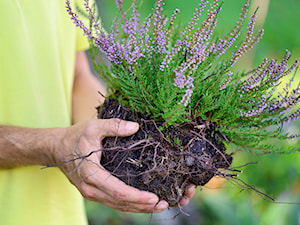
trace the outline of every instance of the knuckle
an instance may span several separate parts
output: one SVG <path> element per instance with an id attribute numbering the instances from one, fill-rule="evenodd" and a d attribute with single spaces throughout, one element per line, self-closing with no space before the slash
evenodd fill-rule
<path id="1" fill-rule="evenodd" d="M 127 201 L 126 195 L 120 191 L 115 191 L 114 190 L 113 195 L 116 200 L 118 204 L 126 205 L 128 204 Z"/>
<path id="2" fill-rule="evenodd" d="M 94 175 L 95 175 L 96 172 L 91 171 L 89 167 L 82 167 L 78 168 L 78 175 L 81 179 L 81 181 L 83 185 L 88 184 L 92 185 L 96 183 L 97 181 L 97 180 Z"/>
<path id="3" fill-rule="evenodd" d="M 88 184 L 94 184 L 96 180 L 95 180 L 94 176 L 90 175 L 86 175 L 84 176 L 83 177 L 83 181 Z"/>
<path id="4" fill-rule="evenodd" d="M 130 210 L 129 209 L 125 207 L 122 207 L 118 209 L 119 211 L 124 212 L 129 212 Z"/>
<path id="5" fill-rule="evenodd" d="M 104 121 L 104 127 L 102 127 L 106 130 L 103 132 L 107 135 L 112 136 L 110 135 L 114 136 L 117 135 L 120 129 L 120 125 L 122 121 L 121 119 L 117 118 L 110 118 L 112 119 L 108 119 Z"/>
<path id="6" fill-rule="evenodd" d="M 95 196 L 92 190 L 89 185 L 81 185 L 81 187 L 79 188 L 82 195 L 86 200 L 90 200 L 90 201 L 96 198 L 95 197 Z"/>
<path id="7" fill-rule="evenodd" d="M 110 119 L 113 123 L 118 124 L 122 121 L 121 119 L 117 118 L 113 118 L 111 119 Z"/>
<path id="8" fill-rule="evenodd" d="M 111 125 L 110 123 L 111 127 L 115 133 L 117 133 L 120 127 L 121 119 L 117 118 L 112 118 L 111 121 Z"/>
<path id="9" fill-rule="evenodd" d="M 84 128 L 82 134 L 84 135 L 82 136 L 88 137 L 95 134 L 97 131 L 97 122 L 96 124 L 94 120 L 90 120 L 88 121 L 87 121 Z"/>

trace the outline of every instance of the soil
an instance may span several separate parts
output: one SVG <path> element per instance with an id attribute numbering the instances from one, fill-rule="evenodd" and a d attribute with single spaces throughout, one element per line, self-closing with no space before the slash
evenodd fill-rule
<path id="1" fill-rule="evenodd" d="M 135 121 L 140 124 L 140 128 L 137 133 L 129 137 L 124 137 L 106 138 L 103 142 L 103 152 L 101 160 L 101 164 L 109 171 L 127 184 L 142 190 L 150 191 L 158 195 L 161 200 L 166 200 L 170 206 L 178 206 L 179 201 L 184 194 L 184 190 L 190 182 L 198 186 L 203 186 L 213 177 L 217 175 L 222 176 L 226 176 L 227 169 L 229 169 L 232 162 L 232 156 L 225 153 L 222 135 L 217 132 L 214 124 L 209 124 L 201 119 L 175 127 L 162 129 L 162 123 L 132 110 L 120 104 L 118 101 L 108 98 L 102 106 L 98 108 L 98 119 L 119 118 L 125 120 Z"/>

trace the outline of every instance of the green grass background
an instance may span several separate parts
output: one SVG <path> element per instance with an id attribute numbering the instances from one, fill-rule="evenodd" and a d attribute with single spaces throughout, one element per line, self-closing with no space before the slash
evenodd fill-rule
<path id="1" fill-rule="evenodd" d="M 152 224 L 164 224 L 219 225 L 295 225 L 299 224 L 300 206 L 292 203 L 300 203 L 300 154 L 253 156 L 249 153 L 239 152 L 235 156 L 234 166 L 242 165 L 249 162 L 258 162 L 244 168 L 240 178 L 246 182 L 253 185 L 261 191 L 275 198 L 278 203 L 269 202 L 254 192 L 247 190 L 242 190 L 226 181 L 222 188 L 212 190 L 206 187 L 198 190 L 190 205 L 183 210 L 191 215 L 189 216 L 181 215 L 173 219 L 179 209 L 170 210 L 160 214 L 153 215 Z M 237 70 L 249 69 L 258 65 L 266 56 L 279 59 L 285 54 L 285 49 L 289 49 L 292 53 L 292 58 L 300 58 L 300 0 L 270 0 L 267 15 L 264 24 L 265 34 L 263 40 L 246 56 L 242 58 L 237 66 Z M 119 212 L 91 202 L 86 202 L 87 211 L 90 225 L 124 225 L 128 224 L 137 225 L 148 224 L 151 215 L 125 213 Z M 234 26 L 239 15 L 239 11 L 245 0 L 224 0 L 223 8 L 217 30 L 219 35 L 226 33 Z M 199 2 L 198 0 L 165 0 L 165 9 L 170 15 L 176 7 L 181 9 L 180 19 L 184 22 L 188 21 Z M 99 11 L 105 27 L 109 29 L 109 25 L 116 12 L 114 0 L 98 0 Z M 155 0 L 144 0 L 141 10 L 143 17 L 151 11 Z M 299 132 L 300 122 L 286 126 L 286 131 Z M 128 6 L 131 0 L 123 0 Z M 257 5 L 252 5 L 252 12 L 256 9 Z M 259 0 L 254 3 L 259 4 L 265 0 Z M 283 145 L 289 143 L 277 143 Z M 299 70 L 297 78 L 300 76 Z"/>

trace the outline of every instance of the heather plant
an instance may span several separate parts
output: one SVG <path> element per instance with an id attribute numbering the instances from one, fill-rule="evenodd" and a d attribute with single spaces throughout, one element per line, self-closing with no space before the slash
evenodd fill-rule
<path id="1" fill-rule="evenodd" d="M 298 59 L 290 62 L 291 54 L 288 49 L 280 60 L 265 58 L 254 70 L 236 72 L 235 65 L 239 58 L 256 45 L 265 33 L 263 29 L 255 30 L 256 11 L 248 18 L 250 0 L 246 0 L 234 27 L 223 37 L 218 36 L 216 28 L 223 4 L 216 0 L 199 0 L 199 4 L 187 25 L 179 22 L 178 16 L 181 10 L 177 9 L 169 16 L 165 13 L 163 0 L 156 0 L 152 13 L 142 19 L 139 13 L 140 0 L 133 0 L 129 9 L 125 8 L 122 0 L 115 1 L 119 13 L 113 20 L 110 30 L 104 30 L 94 6 L 90 6 L 89 0 L 82 0 L 90 20 L 90 24 L 83 23 L 78 15 L 73 11 L 69 0 L 66 0 L 66 8 L 74 23 L 80 28 L 90 41 L 92 60 L 96 70 L 107 84 L 106 100 L 98 110 L 98 118 L 105 119 L 114 117 L 139 122 L 140 130 L 130 137 L 105 138 L 102 143 L 102 148 L 84 156 L 76 155 L 74 160 L 84 160 L 96 151 L 101 151 L 100 165 L 127 184 L 157 194 L 159 198 L 167 201 L 170 206 L 180 205 L 180 200 L 184 195 L 184 190 L 190 183 L 203 186 L 214 176 L 220 176 L 241 187 L 254 190 L 260 195 L 273 199 L 238 178 L 241 169 L 232 167 L 233 154 L 229 151 L 229 144 L 235 146 L 234 151 L 241 149 L 254 154 L 279 153 L 287 153 L 299 150 L 296 145 L 283 148 L 277 145 L 278 141 L 292 141 L 300 138 L 300 134 L 290 134 L 284 131 L 283 125 L 298 120 L 300 115 L 299 102 L 300 93 L 299 86 L 295 81 Z"/>
<path id="2" fill-rule="evenodd" d="M 218 37 L 215 32 L 222 4 L 215 0 L 211 3 L 201 0 L 189 23 L 185 26 L 179 23 L 176 17 L 181 11 L 177 8 L 169 18 L 165 15 L 163 9 L 164 4 L 162 0 L 157 0 L 152 13 L 142 21 L 138 12 L 138 0 L 133 0 L 130 9 L 124 9 L 122 0 L 115 0 L 119 13 L 114 19 L 110 31 L 104 31 L 93 7 L 89 7 L 89 0 L 83 0 L 90 18 L 90 25 L 84 24 L 72 10 L 68 0 L 66 7 L 74 23 L 82 29 L 90 41 L 96 69 L 108 85 L 108 92 L 111 97 L 118 100 L 127 106 L 149 116 L 154 120 L 162 122 L 164 127 L 175 127 L 181 124 L 193 121 L 202 121 L 198 126 L 207 127 L 211 126 L 223 135 L 224 142 L 232 143 L 256 154 L 272 152 L 284 153 L 296 150 L 297 148 L 283 149 L 264 141 L 275 138 L 282 140 L 286 139 L 293 140 L 299 138 L 299 134 L 288 134 L 283 132 L 282 127 L 284 123 L 299 120 L 300 110 L 295 110 L 299 101 L 299 85 L 292 85 L 298 64 L 297 58 L 289 67 L 288 62 L 291 55 L 288 49 L 281 60 L 265 58 L 258 67 L 248 72 L 233 72 L 233 67 L 239 58 L 259 42 L 264 32 L 263 28 L 254 33 L 256 11 L 251 17 L 247 25 L 245 38 L 240 45 L 237 40 L 241 35 L 243 26 L 246 22 L 249 9 L 249 0 L 244 5 L 241 10 L 239 18 L 232 30 L 224 37 Z M 103 53 L 112 65 L 108 68 L 101 58 Z M 221 56 L 228 52 L 232 54 L 224 60 Z"/>

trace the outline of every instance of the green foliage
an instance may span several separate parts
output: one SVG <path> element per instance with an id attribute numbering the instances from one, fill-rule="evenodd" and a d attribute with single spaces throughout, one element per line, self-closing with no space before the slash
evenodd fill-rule
<path id="1" fill-rule="evenodd" d="M 295 108 L 300 100 L 299 86 L 295 89 L 289 88 L 294 80 L 292 73 L 298 66 L 297 60 L 288 68 L 288 61 L 291 55 L 288 51 L 281 61 L 266 59 L 254 70 L 247 72 L 232 72 L 233 67 L 237 60 L 255 45 L 261 38 L 263 34 L 263 29 L 254 34 L 254 28 L 256 16 L 255 12 L 248 23 L 244 40 L 238 46 L 236 40 L 240 35 L 249 7 L 249 0 L 245 3 L 235 26 L 224 37 L 220 38 L 215 30 L 222 5 L 216 0 L 208 7 L 206 2 L 201 2 L 190 21 L 185 27 L 176 20 L 177 10 L 169 17 L 164 13 L 162 0 L 157 0 L 152 13 L 142 21 L 137 12 L 141 2 L 133 1 L 132 6 L 127 10 L 117 1 L 119 12 L 113 23 L 110 32 L 104 32 L 97 23 L 94 15 L 90 15 L 92 24 L 88 30 L 74 15 L 74 19 L 90 39 L 93 57 L 100 59 L 100 63 L 96 63 L 95 67 L 103 79 L 107 82 L 110 95 L 131 108 L 149 116 L 154 120 L 162 122 L 166 128 L 188 122 L 204 121 L 208 124 L 213 124 L 217 132 L 221 132 L 224 140 L 232 143 L 256 154 L 271 152 L 284 153 L 297 150 L 299 148 L 283 149 L 264 142 L 269 139 L 297 139 L 299 135 L 291 135 L 283 133 L 281 128 L 283 123 L 299 118 L 300 112 L 291 113 L 291 109 Z M 290 79 L 283 91 L 279 91 L 283 78 L 290 75 Z M 112 64 L 108 69 L 101 57 L 102 52 Z M 201 24 L 197 25 L 206 7 L 209 8 Z M 224 54 L 230 52 L 230 56 Z M 223 60 L 222 55 L 226 56 Z"/>
<path id="2" fill-rule="evenodd" d="M 229 224 L 270 225 L 297 224 L 300 207 L 296 205 L 269 203 L 256 196 L 255 193 L 243 192 L 238 188 L 226 185 L 226 187 L 209 195 L 204 191 L 198 194 L 198 190 L 190 205 L 184 211 L 190 214 L 190 218 L 183 215 L 177 217 L 173 219 L 177 212 L 169 214 L 170 210 L 164 213 L 154 214 L 152 224 L 173 224 L 210 225 L 214 224 L 223 225 Z M 250 162 L 255 162 L 259 160 L 259 164 L 247 166 L 244 170 L 241 178 L 248 183 L 253 184 L 268 194 L 279 196 L 278 201 L 287 202 L 299 202 L 299 190 L 300 168 L 299 155 L 296 153 L 286 155 L 270 154 L 258 157 L 242 152 L 235 154 L 234 166 L 238 166 Z M 265 32 L 264 38 L 260 42 L 259 47 L 255 51 L 254 60 L 256 64 L 260 62 L 262 57 L 269 55 L 273 57 L 280 57 L 284 49 L 288 48 L 293 50 L 293 55 L 299 57 L 299 34 L 300 30 L 295 28 L 300 20 L 299 14 L 300 4 L 298 1 L 291 1 L 279 0 L 277 1 L 270 1 L 270 7 L 268 13 L 266 22 L 264 26 Z M 104 207 L 95 203 L 93 207 L 88 207 L 88 213 L 90 224 L 93 225 L 131 224 L 142 225 L 149 223 L 150 216 L 117 212 Z M 229 28 L 235 24 L 233 22 L 235 14 L 242 5 L 242 2 L 234 0 L 227 0 L 224 4 L 217 30 L 218 34 L 226 33 Z M 195 6 L 198 2 L 193 0 L 183 1 L 166 0 L 166 9 L 169 13 L 176 7 L 180 7 L 182 20 L 187 22 L 192 12 L 191 8 Z M 111 16 L 116 14 L 114 1 L 104 1 L 100 6 L 101 14 L 101 18 L 105 14 L 107 19 L 103 21 L 106 26 L 111 20 Z M 153 4 L 153 0 L 144 0 L 141 13 L 145 15 L 150 12 Z M 245 59 L 242 59 L 242 64 L 236 68 L 237 71 L 252 66 L 252 56 L 251 55 Z M 278 145 L 283 149 L 287 149 L 289 142 L 280 140 L 275 143 L 273 139 L 270 143 Z M 293 128 L 296 133 L 299 124 L 289 124 L 284 127 L 285 130 Z M 198 211 L 191 210 L 193 203 Z M 177 222 L 184 219 L 185 223 Z M 88 206 L 94 203 L 88 202 Z M 206 119 L 206 114 L 202 117 Z M 222 213 L 225 209 L 227 213 Z M 159 215 L 160 219 L 156 219 Z"/>

